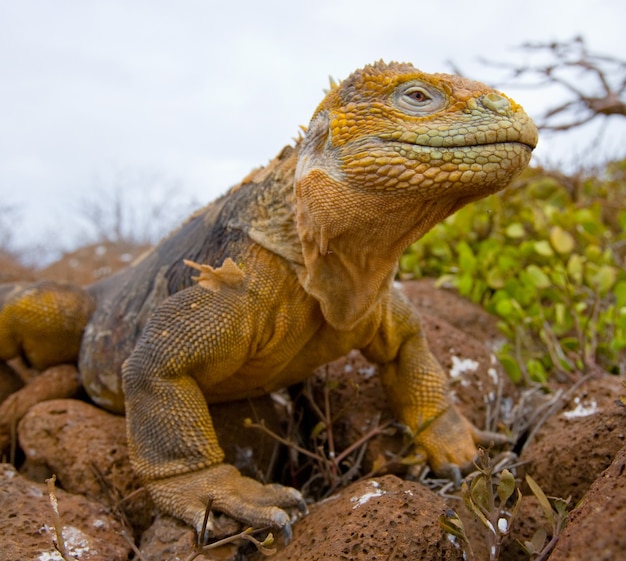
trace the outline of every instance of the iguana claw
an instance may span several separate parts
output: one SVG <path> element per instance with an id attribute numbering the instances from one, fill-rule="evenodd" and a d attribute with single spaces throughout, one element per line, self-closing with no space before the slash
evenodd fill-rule
<path id="1" fill-rule="evenodd" d="M 480 444 L 485 446 L 506 444 L 508 440 L 506 436 L 488 431 L 482 431 L 476 428 L 451 405 L 416 437 L 416 444 L 425 450 L 431 467 L 438 476 L 449 478 L 459 484 L 462 479 L 462 474 L 467 473 L 473 469 L 477 452 L 476 445 Z"/>

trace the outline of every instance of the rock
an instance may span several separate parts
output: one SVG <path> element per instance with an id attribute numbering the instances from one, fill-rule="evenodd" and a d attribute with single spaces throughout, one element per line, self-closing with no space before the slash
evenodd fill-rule
<path id="1" fill-rule="evenodd" d="M 439 515 L 443 513 L 446 507 L 443 499 L 420 484 L 401 480 L 391 474 L 379 478 L 360 481 L 344 489 L 340 493 L 312 506 L 309 515 L 294 524 L 294 538 L 290 544 L 279 549 L 273 560 L 278 561 L 296 560 L 303 561 L 346 561 L 404 559 L 415 561 L 461 560 L 464 556 L 443 533 L 438 522 Z"/>
<path id="2" fill-rule="evenodd" d="M 133 527 L 142 528 L 147 527 L 151 520 L 152 504 L 146 492 L 139 490 L 141 484 L 133 472 L 129 461 L 124 418 L 109 413 L 82 401 L 70 399 L 46 401 L 32 407 L 20 423 L 18 429 L 19 441 L 28 461 L 22 470 L 27 473 L 40 472 L 42 467 L 58 476 L 58 485 L 70 493 L 83 494 L 123 512 L 128 518 Z"/>
<path id="3" fill-rule="evenodd" d="M 611 464 L 593 484 L 578 507 L 571 513 L 566 527 L 549 559 L 553 561 L 585 561 L 592 558 L 596 561 L 615 561 L 626 558 L 626 447 L 622 447 Z"/>
<path id="4" fill-rule="evenodd" d="M 66 282 L 77 285 L 87 285 L 111 275 L 129 264 L 148 250 L 152 246 L 122 241 L 104 241 L 85 246 L 64 254 L 55 262 L 36 272 L 39 279 L 54 280 L 60 282 Z"/>
<path id="5" fill-rule="evenodd" d="M 12 432 L 19 422 L 33 405 L 48 400 L 70 397 L 78 393 L 80 386 L 79 377 L 76 367 L 72 365 L 60 365 L 49 368 L 35 377 L 26 385 L 5 398 L 0 405 L 0 451 L 7 448 L 10 442 Z"/>
<path id="6" fill-rule="evenodd" d="M 61 561 L 61 556 L 55 549 L 53 542 L 55 534 L 53 513 L 49 498 L 47 486 L 26 480 L 10 464 L 0 464 L 0 531 L 2 546 L 0 553 L 0 561 L 40 561 L 44 560 Z M 84 561 L 126 561 L 131 551 L 130 544 L 119 534 L 123 529 L 118 520 L 111 516 L 103 505 L 79 495 L 73 495 L 57 488 L 56 494 L 61 522 L 63 526 L 63 537 L 70 554 Z"/>
<path id="7" fill-rule="evenodd" d="M 439 318 L 453 326 L 457 329 L 470 335 L 477 340 L 482 342 L 492 349 L 505 340 L 497 325 L 498 318 L 488 313 L 480 306 L 463 297 L 455 290 L 437 287 L 434 279 L 424 278 L 416 281 L 404 281 L 398 285 L 405 295 L 421 313 Z"/>
<path id="8" fill-rule="evenodd" d="M 625 392 L 620 379 L 614 376 L 605 375 L 599 378 L 592 379 L 577 389 L 561 413 L 550 416 L 520 456 L 522 464 L 520 475 L 522 479 L 527 472 L 533 477 L 547 495 L 566 499 L 571 496 L 571 504 L 575 506 L 595 480 L 611 463 L 626 441 L 626 410 L 615 402 L 617 397 Z"/>
<path id="9" fill-rule="evenodd" d="M 151 526 L 142 534 L 140 545 L 140 549 L 145 561 L 159 561 L 165 559 L 169 561 L 177 561 L 187 559 L 194 550 L 194 546 L 196 542 L 196 532 L 189 526 L 171 517 L 163 515 L 158 515 Z M 198 556 L 201 561 L 207 557 Z"/>
<path id="10" fill-rule="evenodd" d="M 0 361 L 0 404 L 10 395 L 24 386 L 24 384 L 18 374 L 10 365 Z"/>
<path id="11" fill-rule="evenodd" d="M 507 376 L 490 348 L 471 334 L 462 331 L 438 317 L 422 314 L 423 324 L 431 351 L 449 376 L 451 398 L 463 415 L 477 427 L 483 429 L 494 430 L 498 427 L 491 427 L 493 417 L 499 418 L 517 398 L 518 390 Z M 500 395 L 505 397 L 502 402 L 497 402 Z"/>
<path id="12" fill-rule="evenodd" d="M 193 529 L 176 519 L 166 515 L 158 515 L 151 526 L 142 536 L 139 548 L 145 561 L 183 561 L 189 559 L 194 552 L 197 538 L 196 533 Z M 199 561 L 234 561 L 242 559 L 237 552 L 237 544 L 227 544 L 218 548 L 212 549 L 205 555 L 200 553 L 195 559 Z"/>
<path id="13" fill-rule="evenodd" d="M 19 281 L 31 281 L 35 279 L 35 273 L 33 269 L 22 264 L 17 257 L 10 252 L 0 248 L 0 283 L 7 283 Z"/>

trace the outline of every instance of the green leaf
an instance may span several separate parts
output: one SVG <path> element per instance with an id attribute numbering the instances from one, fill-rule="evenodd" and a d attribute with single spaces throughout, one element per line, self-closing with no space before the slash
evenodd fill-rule
<path id="1" fill-rule="evenodd" d="M 576 224 L 580 225 L 587 234 L 594 237 L 598 236 L 603 231 L 603 225 L 600 218 L 595 214 L 591 207 L 577 210 L 574 214 L 574 220 Z"/>
<path id="2" fill-rule="evenodd" d="M 501 474 L 499 482 L 497 488 L 497 492 L 501 502 L 501 506 L 504 507 L 504 506 L 515 490 L 516 488 L 515 478 L 511 472 L 506 469 L 504 469 Z"/>
<path id="3" fill-rule="evenodd" d="M 464 542 L 468 541 L 463 523 L 455 511 L 451 511 L 439 516 L 439 523 L 444 531 L 456 537 Z"/>
<path id="4" fill-rule="evenodd" d="M 569 499 L 565 500 L 561 498 L 554 498 L 554 507 L 558 515 L 562 518 L 566 516 L 569 503 Z"/>
<path id="5" fill-rule="evenodd" d="M 550 257 L 554 255 L 553 249 L 548 241 L 544 240 L 541 240 L 534 243 L 534 249 L 536 253 L 542 256 L 546 257 Z"/>
<path id="6" fill-rule="evenodd" d="M 418 256 L 414 253 L 406 253 L 400 257 L 400 270 L 407 272 L 412 272 L 414 268 L 418 263 Z"/>
<path id="7" fill-rule="evenodd" d="M 537 499 L 549 523 L 551 528 L 554 528 L 556 520 L 555 521 L 554 511 L 547 497 L 541 488 L 536 482 L 530 475 L 526 475 L 525 479 L 532 492 Z"/>
<path id="8" fill-rule="evenodd" d="M 621 280 L 616 283 L 614 288 L 613 293 L 616 299 L 616 308 L 622 308 L 626 306 L 626 281 Z"/>
<path id="9" fill-rule="evenodd" d="M 541 289 L 545 289 L 551 286 L 551 282 L 548 276 L 537 265 L 531 264 L 526 268 L 526 272 L 530 281 L 536 288 Z"/>
<path id="10" fill-rule="evenodd" d="M 502 366 L 509 377 L 514 383 L 520 382 L 522 378 L 522 372 L 516 360 L 512 356 L 500 354 L 498 358 Z"/>
<path id="11" fill-rule="evenodd" d="M 460 294 L 468 298 L 471 293 L 474 281 L 472 275 L 468 273 L 465 273 L 458 277 L 456 281 L 456 286 Z"/>
<path id="12" fill-rule="evenodd" d="M 516 316 L 517 308 L 514 299 L 500 299 L 496 304 L 495 308 L 495 312 L 501 317 L 505 319 L 510 319 Z"/>
<path id="13" fill-rule="evenodd" d="M 602 258 L 602 250 L 599 246 L 594 244 L 591 244 L 585 247 L 585 257 L 591 262 L 599 262 Z"/>
<path id="14" fill-rule="evenodd" d="M 580 350 L 580 342 L 578 338 L 574 337 L 564 337 L 560 339 L 561 346 L 566 350 L 576 352 Z"/>
<path id="15" fill-rule="evenodd" d="M 608 265 L 602 265 L 595 274 L 592 278 L 593 283 L 597 286 L 597 290 L 602 294 L 604 294 L 609 291 L 614 284 L 617 278 L 617 272 L 615 268 Z"/>
<path id="16" fill-rule="evenodd" d="M 486 277 L 486 282 L 489 287 L 496 290 L 504 287 L 505 283 L 505 277 L 502 270 L 494 268 L 489 270 Z"/>
<path id="17" fill-rule="evenodd" d="M 580 284 L 583 278 L 584 264 L 583 258 L 577 254 L 572 254 L 569 259 L 567 263 L 567 271 L 572 279 L 576 284 Z"/>
<path id="18" fill-rule="evenodd" d="M 530 359 L 527 363 L 527 368 L 529 376 L 532 380 L 542 384 L 546 382 L 548 377 L 545 369 L 543 365 L 539 360 L 535 359 Z"/>
<path id="19" fill-rule="evenodd" d="M 575 246 L 575 242 L 574 238 L 570 233 L 558 226 L 553 226 L 550 231 L 550 242 L 555 251 L 563 255 L 567 255 L 571 253 Z"/>
<path id="20" fill-rule="evenodd" d="M 447 242 L 442 240 L 438 240 L 433 242 L 430 246 L 430 253 L 438 258 L 446 261 L 450 261 L 452 257 L 452 253 L 449 246 Z"/>
<path id="21" fill-rule="evenodd" d="M 566 324 L 567 312 L 567 308 L 565 304 L 561 302 L 557 302 L 554 307 L 556 324 L 560 326 Z"/>
<path id="22" fill-rule="evenodd" d="M 472 273 L 475 271 L 477 262 L 474 254 L 471 248 L 467 242 L 463 241 L 457 245 L 456 249 L 458 253 L 459 257 L 459 264 L 461 271 L 468 273 Z"/>
<path id="23" fill-rule="evenodd" d="M 539 528 L 535 533 L 531 539 L 531 541 L 524 542 L 525 548 L 530 555 L 536 555 L 542 551 L 546 543 L 547 537 L 547 531 L 543 528 Z"/>
<path id="24" fill-rule="evenodd" d="M 322 432 L 326 430 L 326 425 L 323 421 L 319 421 L 312 430 L 310 436 L 313 439 L 317 438 Z"/>
<path id="25" fill-rule="evenodd" d="M 490 493 L 487 485 L 486 478 L 482 475 L 477 475 L 470 484 L 470 494 L 473 501 L 485 510 L 489 510 L 489 503 Z"/>
<path id="26" fill-rule="evenodd" d="M 525 237 L 526 233 L 523 224 L 517 223 L 512 223 L 508 225 L 505 231 L 507 237 L 514 239 L 519 239 Z"/>

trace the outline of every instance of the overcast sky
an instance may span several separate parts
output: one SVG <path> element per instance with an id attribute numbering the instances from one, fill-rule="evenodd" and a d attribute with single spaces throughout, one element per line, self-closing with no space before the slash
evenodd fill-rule
<path id="1" fill-rule="evenodd" d="M 582 33 L 591 50 L 626 58 L 626 2 L 622 0 L 500 0 L 491 2 L 396 0 L 223 1 L 199 0 L 1 0 L 0 5 L 0 206 L 13 205 L 19 210 L 15 242 L 71 243 L 78 230 L 78 202 L 114 185 L 120 173 L 148 177 L 178 186 L 177 204 L 193 197 L 204 204 L 237 182 L 252 168 L 267 162 L 307 124 L 328 83 L 328 77 L 344 78 L 353 70 L 378 59 L 409 61 L 427 72 L 450 71 L 447 61 L 452 61 L 470 77 L 489 82 L 491 72 L 477 59 L 524 60 L 524 54 L 512 48 L 526 41 L 566 40 Z M 522 90 L 513 96 L 535 115 L 550 101 Z"/>

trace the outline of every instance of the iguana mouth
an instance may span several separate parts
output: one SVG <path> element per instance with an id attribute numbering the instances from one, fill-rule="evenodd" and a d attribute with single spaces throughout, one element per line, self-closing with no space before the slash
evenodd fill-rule
<path id="1" fill-rule="evenodd" d="M 442 150 L 468 149 L 486 147 L 494 147 L 518 145 L 533 151 L 535 147 L 534 145 L 520 141 L 502 141 L 500 142 L 490 142 L 467 144 L 462 144 L 456 145 L 456 144 L 444 146 L 436 146 L 425 144 L 404 142 L 405 145 L 415 147 L 415 146 L 432 149 Z"/>
<path id="2" fill-rule="evenodd" d="M 458 146 L 458 148 L 469 147 L 479 147 L 492 146 L 496 147 L 501 146 L 507 146 L 518 145 L 523 147 L 531 151 L 535 150 L 536 144 L 532 144 L 525 142 L 521 140 L 511 140 L 509 141 L 491 142 L 479 143 L 468 145 L 464 145 Z"/>
<path id="3" fill-rule="evenodd" d="M 447 153 L 448 154 L 455 151 L 468 152 L 474 150 L 479 152 L 484 151 L 491 153 L 497 153 L 501 151 L 510 151 L 511 149 L 518 151 L 515 147 L 519 147 L 524 150 L 533 151 L 535 146 L 529 143 L 519 140 L 515 141 L 489 142 L 479 143 L 439 146 L 435 146 L 426 144 L 405 142 L 392 141 L 388 140 L 389 143 L 396 144 L 394 148 L 396 152 L 400 152 L 411 160 L 411 152 L 415 153 L 424 154 L 435 152 Z"/>
<path id="4" fill-rule="evenodd" d="M 491 146 L 501 146 L 518 144 L 532 151 L 535 149 L 537 142 L 537 136 L 535 132 L 527 127 L 523 127 L 516 136 L 500 140 L 496 139 L 481 139 L 481 137 L 490 136 L 484 131 L 460 133 L 457 135 L 449 135 L 442 137 L 435 136 L 438 145 L 433 145 L 430 141 L 428 132 L 419 133 L 411 131 L 407 131 L 398 138 L 398 133 L 386 133 L 378 136 L 377 139 L 384 143 L 390 143 L 398 145 L 444 150 L 464 149 Z M 454 142 L 455 136 L 459 142 Z"/>
<path id="5" fill-rule="evenodd" d="M 412 148 L 419 148 L 449 152 L 455 150 L 461 150 L 478 149 L 488 147 L 492 147 L 496 149 L 499 147 L 518 145 L 532 152 L 536 147 L 536 143 L 526 142 L 520 139 L 516 140 L 510 140 L 491 142 L 476 142 L 469 144 L 455 144 L 435 146 L 431 144 L 381 137 L 377 138 L 384 144 L 388 143 L 395 145 L 397 151 L 400 146 L 406 147 L 405 150 Z"/>

